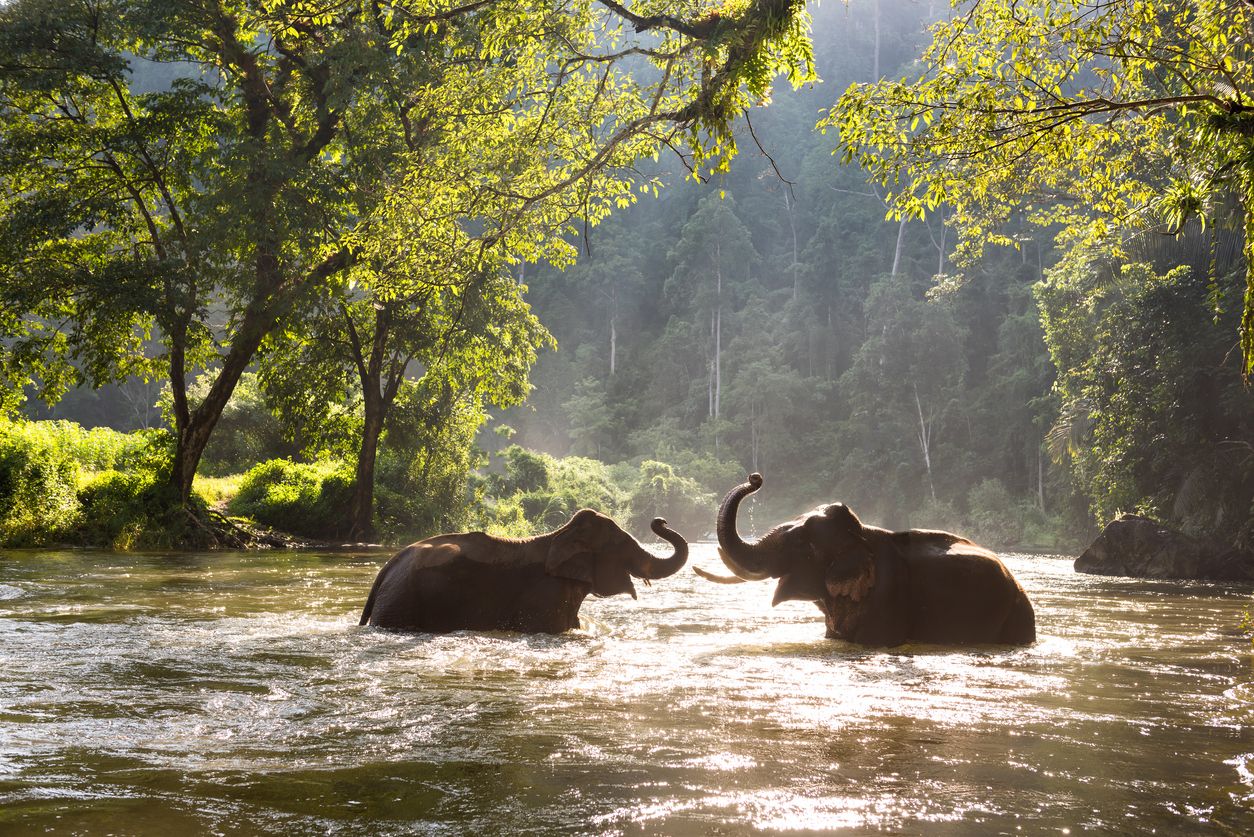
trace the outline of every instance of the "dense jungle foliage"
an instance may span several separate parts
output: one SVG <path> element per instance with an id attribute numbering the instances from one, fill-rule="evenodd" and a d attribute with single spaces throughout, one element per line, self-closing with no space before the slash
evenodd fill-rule
<path id="1" fill-rule="evenodd" d="M 828 110 L 849 85 L 916 75 L 933 20 L 952 24 L 956 13 L 943 3 L 855 2 L 812 6 L 814 66 L 824 82 L 794 92 L 779 84 L 770 104 L 738 123 L 735 156 L 724 169 L 666 151 L 633 167 L 625 158 L 585 187 L 601 196 L 597 213 L 557 195 L 535 218 L 513 204 L 495 208 L 520 224 L 518 238 L 494 239 L 487 269 L 462 260 L 483 232 L 462 227 L 456 245 L 387 257 L 404 237 L 436 234 L 398 222 L 396 203 L 370 204 L 376 183 L 352 165 L 336 188 L 335 223 L 352 225 L 367 208 L 387 231 L 370 246 L 371 260 L 293 296 L 236 375 L 199 456 L 187 503 L 313 540 L 403 539 L 474 526 L 514 535 L 553 528 L 583 505 L 611 513 L 640 535 L 658 514 L 692 539 L 710 532 L 718 497 L 754 470 L 768 483 L 745 528 L 839 498 L 871 524 L 953 528 L 995 546 L 1073 548 L 1120 511 L 1137 511 L 1231 543 L 1254 544 L 1254 399 L 1244 384 L 1238 335 L 1246 270 L 1234 214 L 1213 208 L 1140 236 L 1076 236 L 1061 202 L 998 213 L 995 232 L 972 247 L 972 208 L 922 200 L 898 219 L 901 197 L 868 180 L 876 165 L 865 153 L 844 165 L 839 111 Z M 27 419 L 64 418 L 143 434 L 111 437 L 108 458 L 80 453 L 99 430 L 17 421 L 0 424 L 0 534 L 4 543 L 177 543 L 190 522 L 150 508 L 178 493 L 177 462 L 198 408 L 220 396 L 231 335 L 249 301 L 243 295 L 196 309 L 188 352 L 208 370 L 175 386 L 132 376 L 134 356 L 163 360 L 162 325 L 106 352 L 77 356 L 69 374 L 40 353 L 91 342 L 92 335 L 6 342 L 9 391 L 47 397 L 20 407 Z M 454 145 L 404 148 L 402 119 L 387 153 L 399 160 L 430 151 L 448 166 L 467 155 L 500 153 L 463 133 Z M 181 88 L 177 69 L 158 64 L 131 81 L 135 90 Z M 517 150 L 514 165 L 538 177 L 553 160 Z M 459 188 L 442 211 L 456 217 L 456 202 L 483 199 Z M 621 201 L 623 184 L 643 185 L 650 197 Z M 119 323 L 90 321 L 107 338 Z M 790 52 L 772 70 L 805 62 Z M 304 215 L 283 221 L 286 236 Z M 11 272 L 9 289 L 29 279 Z"/>

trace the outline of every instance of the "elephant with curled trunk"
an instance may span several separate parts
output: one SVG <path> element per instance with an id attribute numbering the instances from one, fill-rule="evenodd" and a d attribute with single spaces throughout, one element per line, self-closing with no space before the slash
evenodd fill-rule
<path id="1" fill-rule="evenodd" d="M 704 578 L 725 583 L 778 578 L 773 604 L 788 600 L 814 601 L 825 616 L 828 636 L 863 645 L 889 647 L 912 641 L 943 644 L 1028 644 L 1035 640 L 1035 613 L 1022 587 L 993 553 L 955 534 L 928 530 L 891 531 L 863 524 L 843 503 L 828 504 L 772 529 L 755 544 L 742 540 L 735 529 L 739 502 L 764 484 L 760 473 L 728 492 L 718 512 L 717 529 L 720 556 L 734 577 L 716 576 L 697 570 Z"/>
<path id="2" fill-rule="evenodd" d="M 444 534 L 409 545 L 390 559 L 378 573 L 359 622 L 396 630 L 439 633 L 460 630 L 508 630 L 537 633 L 559 633 L 579 626 L 578 611 L 586 595 L 609 596 L 624 593 L 637 597 L 631 576 L 647 581 L 669 577 L 684 566 L 689 551 L 686 541 L 660 518 L 652 520 L 651 530 L 674 546 L 670 557 L 655 556 L 609 518 L 589 509 L 582 509 L 560 530 L 526 539 L 502 539 L 479 532 Z"/>

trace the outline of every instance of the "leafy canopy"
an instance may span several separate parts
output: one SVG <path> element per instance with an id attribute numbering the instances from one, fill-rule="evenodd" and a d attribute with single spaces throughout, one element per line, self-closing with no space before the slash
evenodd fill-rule
<path id="1" fill-rule="evenodd" d="M 1254 70 L 1249 39 L 1254 29 L 1254 7 L 1238 0 L 957 0 L 950 18 L 935 25 L 916 77 L 851 86 L 820 124 L 838 130 L 845 158 L 858 161 L 876 181 L 888 187 L 892 215 L 919 218 L 942 203 L 953 207 L 952 222 L 962 237 L 958 255 L 969 263 L 985 244 L 1013 244 L 1006 224 L 1017 213 L 1040 225 L 1060 225 L 1063 243 L 1117 247 L 1120 237 L 1142 229 L 1179 230 L 1189 216 L 1222 221 L 1233 200 L 1239 207 L 1236 220 L 1246 227 L 1247 256 L 1254 254 Z M 1254 371 L 1254 266 L 1247 277 L 1241 332 L 1246 374 Z M 1219 306 L 1217 284 L 1211 280 L 1212 304 Z"/>
<path id="2" fill-rule="evenodd" d="M 285 0 L 15 0 L 0 11 L 0 288 L 1 378 L 12 392 L 32 383 L 51 402 L 73 383 L 165 374 L 171 385 L 177 447 L 173 478 L 186 498 L 198 459 L 235 385 L 266 338 L 348 283 L 350 270 L 362 265 L 381 300 L 395 297 L 393 282 L 467 283 L 519 260 L 570 261 L 569 237 L 653 184 L 638 182 L 632 162 L 667 146 L 690 146 L 693 164 L 717 167 L 734 149 L 729 123 L 744 108 L 767 97 L 771 79 L 781 71 L 796 83 L 811 77 L 803 0 L 761 0 L 616 3 L 609 0 L 395 0 L 388 2 Z M 214 369 L 215 378 L 200 402 L 189 399 L 185 383 L 197 369 Z"/>

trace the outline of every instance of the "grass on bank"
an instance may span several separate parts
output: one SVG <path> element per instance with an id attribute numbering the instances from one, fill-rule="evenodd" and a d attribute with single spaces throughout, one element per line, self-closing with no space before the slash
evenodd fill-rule
<path id="1" fill-rule="evenodd" d="M 172 498 L 161 472 L 171 453 L 165 431 L 119 432 L 102 428 L 88 430 L 68 421 L 0 421 L 0 547 L 37 547 L 64 544 L 129 550 L 195 548 L 232 543 L 214 536 L 214 526 L 226 531 L 241 525 L 241 536 L 257 527 L 288 535 L 299 541 L 333 543 L 341 541 L 353 484 L 353 465 L 332 459 L 304 463 L 282 458 L 263 461 L 241 474 L 196 477 L 191 513 Z M 490 457 L 485 466 L 463 476 L 464 491 L 424 490 L 424 475 L 417 466 L 396 460 L 379 469 L 376 523 L 382 542 L 402 544 L 442 531 L 480 529 L 503 536 L 525 536 L 558 528 L 579 508 L 593 508 L 612 517 L 638 537 L 647 537 L 650 519 L 659 515 L 694 541 L 712 533 L 719 493 L 733 482 L 734 463 L 690 462 L 685 469 L 708 477 L 705 483 L 679 473 L 674 465 L 656 461 L 610 465 L 582 457 L 556 458 L 513 445 Z M 995 549 L 1025 544 L 1052 545 L 1053 522 L 1034 509 L 1016 506 L 1004 487 L 991 481 L 972 490 L 965 513 L 943 504 L 919 511 L 928 518 L 918 524 L 960 530 Z M 762 519 L 785 519 L 803 510 L 761 510 Z"/>

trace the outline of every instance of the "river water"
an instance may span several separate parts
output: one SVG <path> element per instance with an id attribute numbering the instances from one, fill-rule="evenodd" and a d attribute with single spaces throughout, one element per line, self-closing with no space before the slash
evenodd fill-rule
<path id="1" fill-rule="evenodd" d="M 1251 588 L 1217 584 L 1151 582 L 1074 574 L 1069 559 L 1012 555 L 1006 559 L 1036 605 L 1039 642 L 1025 649 L 908 647 L 880 653 L 825 639 L 818 609 L 796 601 L 770 608 L 771 584 L 711 585 L 686 570 L 628 597 L 586 601 L 581 630 L 557 637 L 508 634 L 401 635 L 357 627 L 357 615 L 383 555 L 292 553 L 141 555 L 92 552 L 0 552 L 0 831 L 100 834 L 731 834 L 801 830 L 953 834 L 1050 833 L 1254 833 L 1254 684 L 1250 643 L 1240 628 Z M 713 547 L 694 544 L 691 563 L 718 570 Z"/>

